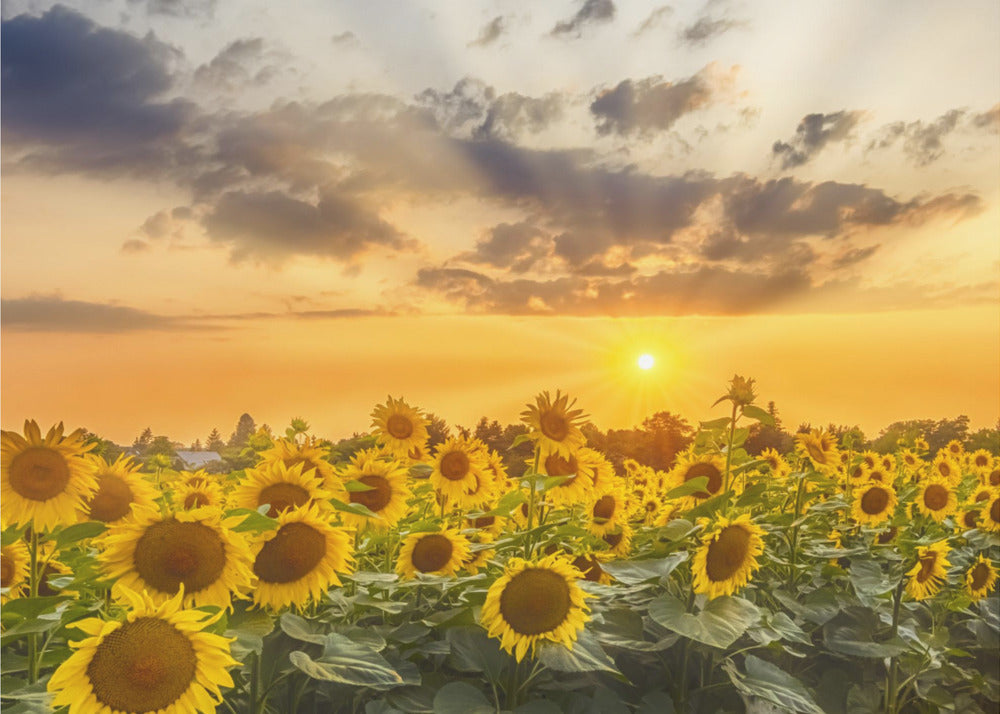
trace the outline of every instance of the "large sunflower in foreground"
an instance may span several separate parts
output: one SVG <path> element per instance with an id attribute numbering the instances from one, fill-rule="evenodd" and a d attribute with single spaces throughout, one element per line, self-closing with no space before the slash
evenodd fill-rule
<path id="1" fill-rule="evenodd" d="M 396 523 L 407 513 L 407 501 L 411 494 L 407 481 L 408 469 L 397 461 L 369 460 L 360 465 L 352 463 L 347 465 L 342 472 L 344 481 L 356 481 L 368 490 L 348 491 L 349 501 L 366 507 L 379 518 L 345 512 L 340 513 L 345 524 L 359 528 L 369 527 L 378 530 L 387 530 L 395 527 Z"/>
<path id="2" fill-rule="evenodd" d="M 811 432 L 796 434 L 795 439 L 795 447 L 798 454 L 803 458 L 808 458 L 816 470 L 825 473 L 830 473 L 836 469 L 840 460 L 837 447 L 837 440 L 834 435 L 814 428 Z"/>
<path id="3" fill-rule="evenodd" d="M 906 592 L 916 600 L 922 600 L 933 596 L 939 591 L 941 584 L 947 577 L 946 569 L 950 564 L 946 557 L 951 548 L 944 540 L 929 546 L 917 548 L 918 561 L 906 574 L 910 577 L 906 585 Z"/>
<path id="4" fill-rule="evenodd" d="M 219 617 L 195 610 L 182 610 L 183 592 L 158 605 L 148 596 L 123 589 L 122 594 L 131 606 L 124 622 L 108 621 L 92 618 L 75 622 L 68 626 L 89 635 L 81 641 L 69 643 L 76 651 L 54 673 L 48 683 L 48 690 L 55 693 L 53 707 L 69 706 L 69 714 L 136 714 L 150 712 L 161 714 L 213 713 L 222 700 L 221 688 L 235 686 L 226 668 L 240 664 L 230 656 L 229 641 L 223 637 L 202 631 Z"/>
<path id="5" fill-rule="evenodd" d="M 569 395 L 562 395 L 558 389 L 554 401 L 547 391 L 536 396 L 534 405 L 528 404 L 528 409 L 521 414 L 521 420 L 529 426 L 529 438 L 534 441 L 543 456 L 554 453 L 567 457 L 585 445 L 586 440 L 579 427 L 585 418 L 582 410 L 573 408 L 575 401 L 569 402 Z"/>
<path id="6" fill-rule="evenodd" d="M 915 499 L 915 503 L 919 511 L 939 523 L 956 510 L 957 506 L 957 496 L 947 481 L 941 478 L 931 478 L 923 483 Z"/>
<path id="7" fill-rule="evenodd" d="M 396 572 L 404 579 L 412 579 L 419 573 L 451 576 L 456 574 L 470 558 L 470 545 L 468 539 L 455 530 L 445 529 L 440 531 L 421 532 L 408 535 L 402 544 L 396 566 Z"/>
<path id="8" fill-rule="evenodd" d="M 977 601 L 987 596 L 997 581 L 998 575 L 992 564 L 981 552 L 966 572 L 965 579 L 965 587 L 967 593 L 973 601 Z"/>
<path id="9" fill-rule="evenodd" d="M 78 513 L 84 502 L 97 488 L 92 462 L 82 457 L 92 447 L 84 443 L 84 429 L 79 429 L 63 437 L 64 428 L 61 422 L 51 428 L 43 438 L 35 420 L 25 420 L 23 436 L 15 432 L 0 431 L 0 501 L 4 505 L 0 512 L 0 527 L 28 525 L 38 531 L 49 531 L 61 525 L 70 525 L 78 521 Z"/>
<path id="10" fill-rule="evenodd" d="M 858 523 L 874 526 L 885 522 L 891 518 L 897 504 L 897 496 L 894 488 L 889 484 L 876 481 L 872 481 L 856 489 L 852 506 L 852 516 Z"/>
<path id="11" fill-rule="evenodd" d="M 264 505 L 269 504 L 268 516 L 273 518 L 286 510 L 317 503 L 327 506 L 332 493 L 323 488 L 323 478 L 313 469 L 305 470 L 305 466 L 302 462 L 288 468 L 283 461 L 271 461 L 260 464 L 256 468 L 248 469 L 231 496 L 231 504 L 235 507 L 255 510 Z"/>
<path id="12" fill-rule="evenodd" d="M 291 605 L 301 606 L 319 599 L 332 585 L 341 586 L 337 573 L 351 573 L 353 558 L 350 534 L 344 529 L 331 526 L 322 512 L 314 506 L 284 511 L 278 517 L 277 530 L 264 533 L 253 544 L 253 571 L 258 580 L 252 594 L 255 604 L 270 607 L 275 610 Z"/>
<path id="13" fill-rule="evenodd" d="M 7 589 L 7 593 L 1 597 L 3 602 L 20 596 L 24 587 L 28 583 L 30 564 L 30 555 L 26 545 L 23 541 L 19 540 L 0 549 L 0 587 Z"/>
<path id="14" fill-rule="evenodd" d="M 93 457 L 92 461 L 97 488 L 93 494 L 84 500 L 84 506 L 81 510 L 81 516 L 108 524 L 117 523 L 130 514 L 132 505 L 145 508 L 155 508 L 155 501 L 161 494 L 155 486 L 144 479 L 139 472 L 140 466 L 125 455 L 120 455 L 112 464 L 99 457 Z"/>
<path id="15" fill-rule="evenodd" d="M 230 608 L 233 595 L 249 588 L 251 581 L 249 548 L 242 535 L 230 529 L 241 522 L 240 517 L 224 520 L 221 509 L 204 507 L 162 515 L 157 511 L 136 509 L 131 516 L 109 530 L 103 540 L 103 548 L 98 556 L 107 577 L 114 579 L 113 593 L 118 597 L 125 588 L 139 592 L 146 590 L 158 603 L 170 599 L 184 586 L 184 603 L 189 606 L 213 605 L 222 608 Z"/>
<path id="16" fill-rule="evenodd" d="M 752 523 L 747 513 L 732 519 L 720 517 L 713 529 L 702 538 L 702 544 L 694 556 L 692 564 L 694 592 L 706 594 L 710 599 L 724 595 L 731 595 L 748 582 L 753 572 L 760 568 L 756 557 L 764 553 L 763 529 Z"/>
<path id="17" fill-rule="evenodd" d="M 488 468 L 486 455 L 477 444 L 460 437 L 451 437 L 436 447 L 430 481 L 437 492 L 446 498 L 451 503 L 464 508 L 478 505 L 483 502 L 480 497 L 469 498 L 469 494 L 479 494 L 484 481 L 491 484 L 492 472 Z"/>
<path id="18" fill-rule="evenodd" d="M 371 414 L 373 431 L 379 442 L 399 457 L 407 457 L 413 449 L 421 449 L 428 439 L 428 420 L 422 416 L 419 409 L 412 408 L 401 399 L 396 400 L 389 396 L 386 403 L 376 406 Z"/>
<path id="19" fill-rule="evenodd" d="M 538 642 L 549 641 L 571 647 L 589 619 L 589 608 L 584 600 L 588 597 L 576 583 L 582 574 L 560 555 L 554 554 L 532 562 L 515 557 L 507 562 L 504 574 L 497 579 L 489 589 L 481 613 L 481 623 L 487 630 L 489 636 L 499 638 L 501 647 L 516 658 L 519 663 L 529 652 L 534 655 Z"/>

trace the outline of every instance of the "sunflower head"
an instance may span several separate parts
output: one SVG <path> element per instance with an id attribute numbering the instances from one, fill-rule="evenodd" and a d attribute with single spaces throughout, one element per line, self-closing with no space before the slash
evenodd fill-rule
<path id="1" fill-rule="evenodd" d="M 951 548 L 944 540 L 929 546 L 917 548 L 917 563 L 906 573 L 910 578 L 906 586 L 906 591 L 914 600 L 921 600 L 931 597 L 936 594 L 947 577 L 946 570 L 950 565 L 946 557 Z"/>
<path id="2" fill-rule="evenodd" d="M 923 453 L 929 451 L 929 444 L 924 436 L 920 436 L 915 438 L 913 448 L 919 452 Z"/>
<path id="3" fill-rule="evenodd" d="M 197 610 L 182 610 L 183 592 L 158 605 L 146 594 L 139 595 L 125 588 L 122 593 L 130 608 L 124 622 L 87 619 L 72 623 L 70 627 L 83 631 L 88 637 L 71 645 L 76 651 L 53 673 L 47 689 L 55 694 L 54 707 L 69 706 L 73 712 L 213 712 L 222 699 L 220 688 L 235 685 L 226 669 L 239 664 L 230 655 L 229 640 L 202 630 L 219 618 Z"/>
<path id="4" fill-rule="evenodd" d="M 450 576 L 455 575 L 471 557 L 469 540 L 456 531 L 449 528 L 438 531 L 423 532 L 410 534 L 402 544 L 396 566 L 397 573 L 404 579 L 412 579 L 419 573 Z"/>
<path id="5" fill-rule="evenodd" d="M 260 453 L 262 462 L 281 461 L 289 470 L 301 464 L 302 473 L 306 474 L 313 470 L 321 480 L 324 488 L 341 498 L 343 494 L 338 490 L 341 486 L 333 465 L 328 459 L 330 453 L 329 448 L 314 440 L 309 440 L 304 443 L 300 444 L 294 440 L 279 438 L 274 441 L 272 448 Z"/>
<path id="6" fill-rule="evenodd" d="M 981 552 L 977 558 L 967 570 L 965 576 L 965 588 L 967 593 L 973 601 L 977 601 L 987 596 L 994 586 L 998 578 L 997 572 L 988 558 Z"/>
<path id="7" fill-rule="evenodd" d="M 1000 490 L 994 490 L 989 500 L 984 502 L 982 513 L 979 524 L 982 529 L 994 533 L 1000 533 Z"/>
<path id="8" fill-rule="evenodd" d="M 226 497 L 221 485 L 213 481 L 206 481 L 196 485 L 182 485 L 174 489 L 171 495 L 172 502 L 176 510 L 189 510 L 202 507 L 210 507 L 223 508 L 226 503 Z"/>
<path id="9" fill-rule="evenodd" d="M 749 514 L 744 514 L 731 520 L 723 516 L 702 536 L 702 544 L 694 556 L 692 567 L 694 575 L 692 583 L 695 593 L 704 593 L 711 599 L 724 595 L 731 595 L 749 582 L 753 572 L 760 568 L 756 557 L 764 553 L 763 529 L 752 523 Z"/>
<path id="10" fill-rule="evenodd" d="M 394 528 L 398 522 L 407 512 L 407 501 L 411 494 L 407 481 L 407 468 L 399 461 L 369 460 L 362 465 L 350 464 L 343 468 L 342 475 L 345 482 L 354 481 L 365 489 L 347 491 L 349 501 L 366 507 L 375 514 L 377 518 L 342 511 L 341 516 L 346 524 L 360 529 L 365 528 L 384 530 Z"/>
<path id="11" fill-rule="evenodd" d="M 0 548 L 0 586 L 6 590 L 5 594 L 0 595 L 0 601 L 4 602 L 19 597 L 28 581 L 30 562 L 30 555 L 27 547 L 22 539 Z"/>
<path id="12" fill-rule="evenodd" d="M 378 405 L 372 411 L 372 428 L 379 442 L 401 458 L 407 457 L 411 450 L 421 448 L 428 440 L 427 426 L 429 422 L 422 414 L 420 410 L 409 406 L 401 399 L 394 399 L 389 395 L 386 403 Z"/>
<path id="13" fill-rule="evenodd" d="M 954 458 L 943 450 L 941 451 L 931 464 L 931 477 L 944 480 L 953 485 L 957 485 L 961 479 L 961 472 Z"/>
<path id="14" fill-rule="evenodd" d="M 94 445 L 85 443 L 85 432 L 81 428 L 65 436 L 62 422 L 50 428 L 44 438 L 35 420 L 25 420 L 23 436 L 14 432 L 0 431 L 0 500 L 4 506 L 0 513 L 0 527 L 29 525 L 37 531 L 49 531 L 61 525 L 70 525 L 77 522 L 84 503 L 97 489 L 93 462 L 83 457 Z"/>
<path id="15" fill-rule="evenodd" d="M 950 483 L 946 479 L 933 477 L 923 482 L 915 500 L 918 510 L 938 523 L 942 522 L 946 517 L 955 512 L 957 505 L 957 497 Z"/>
<path id="16" fill-rule="evenodd" d="M 528 409 L 521 414 L 521 418 L 529 427 L 529 436 L 537 445 L 543 456 L 552 453 L 568 456 L 585 445 L 585 438 L 579 428 L 585 417 L 582 410 L 573 408 L 575 401 L 569 402 L 569 396 L 557 391 L 554 401 L 547 391 L 536 396 L 535 403 L 527 405 Z"/>
<path id="17" fill-rule="evenodd" d="M 154 485 L 145 480 L 139 472 L 140 466 L 129 457 L 122 455 L 112 464 L 99 457 L 91 457 L 94 469 L 93 473 L 97 483 L 97 488 L 93 494 L 84 500 L 84 506 L 80 516 L 110 524 L 119 522 L 131 513 L 133 504 L 141 508 L 153 508 L 160 493 Z"/>
<path id="18" fill-rule="evenodd" d="M 721 493 L 724 483 L 725 462 L 720 456 L 710 454 L 696 455 L 689 453 L 679 458 L 669 475 L 668 482 L 671 487 L 682 485 L 694 479 L 701 478 L 707 478 L 707 483 L 704 490 L 698 491 L 684 499 L 684 506 L 693 506 L 699 502 Z"/>
<path id="19" fill-rule="evenodd" d="M 601 538 L 607 545 L 609 552 L 619 558 L 624 558 L 628 556 L 631 550 L 633 535 L 633 528 L 629 523 L 623 522 L 618 529 L 603 534 Z"/>
<path id="20" fill-rule="evenodd" d="M 586 603 L 587 594 L 576 584 L 582 574 L 560 554 L 553 554 L 537 560 L 529 561 L 515 557 L 507 562 L 504 574 L 491 585 L 481 612 L 481 623 L 487 630 L 489 636 L 499 638 L 502 649 L 514 655 L 519 663 L 529 652 L 533 655 L 539 642 L 550 641 L 571 648 L 589 617 L 589 608 Z"/>
<path id="21" fill-rule="evenodd" d="M 855 490 L 852 508 L 852 516 L 858 523 L 874 526 L 885 522 L 891 518 L 897 504 L 897 497 L 894 489 L 890 484 L 877 481 L 870 481 L 869 483 Z"/>
<path id="22" fill-rule="evenodd" d="M 988 473 L 993 468 L 994 462 L 993 456 L 985 449 L 978 449 L 969 455 L 969 465 L 971 470 L 977 474 Z"/>
<path id="23" fill-rule="evenodd" d="M 479 506 L 493 497 L 493 471 L 489 469 L 487 453 L 478 440 L 468 439 L 461 437 L 450 437 L 436 447 L 430 481 L 438 494 L 453 504 L 465 508 Z"/>
<path id="24" fill-rule="evenodd" d="M 964 445 L 958 440 L 952 440 L 947 443 L 944 449 L 951 457 L 958 457 L 964 454 Z"/>
<path id="25" fill-rule="evenodd" d="M 306 470 L 302 462 L 288 468 L 283 461 L 272 460 L 247 470 L 232 495 L 231 502 L 233 506 L 255 510 L 264 505 L 269 505 L 268 516 L 272 518 L 288 509 L 303 507 L 314 503 L 323 507 L 328 506 L 328 500 L 334 495 L 324 487 L 323 480 L 315 469 Z"/>
<path id="26" fill-rule="evenodd" d="M 795 438 L 797 453 L 803 458 L 809 459 L 817 471 L 828 473 L 834 471 L 840 462 L 840 458 L 837 448 L 837 439 L 833 434 L 813 428 L 810 432 L 797 434 Z"/>

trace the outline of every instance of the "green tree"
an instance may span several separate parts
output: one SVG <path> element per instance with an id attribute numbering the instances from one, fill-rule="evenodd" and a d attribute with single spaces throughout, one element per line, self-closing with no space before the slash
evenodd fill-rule
<path id="1" fill-rule="evenodd" d="M 667 411 L 660 411 L 645 419 L 642 424 L 642 430 L 648 434 L 648 438 L 643 440 L 645 444 L 644 463 L 658 470 L 667 470 L 672 467 L 676 459 L 676 454 L 684 450 L 694 439 L 694 430 L 684 418 Z"/>
<path id="2" fill-rule="evenodd" d="M 425 416 L 428 421 L 427 431 L 429 436 L 428 445 L 431 449 L 435 446 L 445 441 L 451 434 L 451 429 L 444 419 L 432 413 L 426 413 Z"/>
<path id="3" fill-rule="evenodd" d="M 254 420 L 248 413 L 244 413 L 240 417 L 235 431 L 232 433 L 228 442 L 228 446 L 235 448 L 242 449 L 256 430 L 256 426 Z"/>
<path id="4" fill-rule="evenodd" d="M 213 428 L 207 439 L 206 446 L 206 450 L 210 451 L 219 452 L 225 447 L 225 443 L 223 441 L 220 433 L 217 428 Z"/>
<path id="5" fill-rule="evenodd" d="M 153 439 L 153 433 L 151 427 L 146 427 L 140 435 L 133 442 L 132 447 L 137 450 L 140 455 L 145 455 L 149 446 Z"/>

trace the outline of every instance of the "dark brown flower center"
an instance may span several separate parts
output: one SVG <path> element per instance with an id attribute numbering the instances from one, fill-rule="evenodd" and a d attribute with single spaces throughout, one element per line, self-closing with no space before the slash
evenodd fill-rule
<path id="1" fill-rule="evenodd" d="M 616 504 L 614 497 L 610 495 L 603 495 L 594 505 L 592 511 L 594 518 L 609 520 L 614 516 Z"/>
<path id="2" fill-rule="evenodd" d="M 605 542 L 613 548 L 617 547 L 621 542 L 624 536 L 624 531 L 616 533 L 610 533 L 606 534 L 602 537 Z"/>
<path id="3" fill-rule="evenodd" d="M 730 525 L 722 529 L 714 541 L 709 545 L 706 560 L 706 571 L 710 580 L 714 582 L 720 582 L 728 580 L 747 564 L 749 558 L 751 533 L 743 527 Z"/>
<path id="4" fill-rule="evenodd" d="M 363 505 L 373 512 L 378 513 L 390 503 L 393 493 L 391 484 L 385 477 L 377 475 L 365 475 L 356 480 L 370 488 L 370 490 L 349 492 L 350 502 Z"/>
<path id="5" fill-rule="evenodd" d="M 989 579 L 990 570 L 986 563 L 979 562 L 971 569 L 971 581 L 970 586 L 972 590 L 979 590 L 986 586 Z"/>
<path id="6" fill-rule="evenodd" d="M 258 505 L 270 504 L 267 515 L 272 518 L 289 509 L 301 506 L 309 502 L 310 498 L 310 493 L 300 485 L 286 482 L 277 482 L 269 485 L 262 489 L 258 497 Z"/>
<path id="7" fill-rule="evenodd" d="M 869 515 L 880 515 L 885 511 L 890 501 L 890 494 L 884 489 L 876 487 L 870 489 L 862 496 L 860 504 L 862 511 Z"/>
<path id="8" fill-rule="evenodd" d="M 10 587 L 10 586 L 14 579 L 16 571 L 16 566 L 12 559 L 6 556 L 0 555 L 0 587 Z"/>
<path id="9" fill-rule="evenodd" d="M 553 409 L 540 413 L 540 427 L 543 434 L 554 441 L 561 442 L 568 437 L 570 426 L 568 420 L 559 412 Z"/>
<path id="10" fill-rule="evenodd" d="M 993 500 L 989 511 L 991 520 L 995 523 L 1000 523 L 1000 497 Z"/>
<path id="11" fill-rule="evenodd" d="M 89 514 L 91 519 L 108 523 L 116 522 L 130 513 L 130 506 L 134 499 L 131 489 L 125 480 L 116 475 L 106 474 L 98 477 L 98 489 L 89 504 Z"/>
<path id="12" fill-rule="evenodd" d="M 877 542 L 882 545 L 889 543 L 896 537 L 897 531 L 897 527 L 893 526 L 887 530 L 879 534 L 877 538 Z"/>
<path id="13" fill-rule="evenodd" d="M 816 463 L 821 465 L 825 465 L 828 462 L 827 455 L 818 444 L 817 444 L 809 440 L 806 444 L 807 450 L 812 460 Z"/>
<path id="14" fill-rule="evenodd" d="M 975 509 L 966 511 L 963 515 L 963 525 L 968 529 L 977 527 L 980 516 L 980 511 Z"/>
<path id="15" fill-rule="evenodd" d="M 927 508 L 933 511 L 941 510 L 947 506 L 949 499 L 949 490 L 945 487 L 939 484 L 931 484 L 925 489 L 923 497 L 924 503 Z"/>
<path id="16" fill-rule="evenodd" d="M 573 564 L 583 575 L 584 579 L 593 582 L 599 582 L 604 572 L 600 566 L 599 562 L 593 557 L 579 556 L 574 559 Z"/>
<path id="17" fill-rule="evenodd" d="M 459 481 L 466 477 L 469 472 L 471 463 L 468 456 L 463 451 L 450 451 L 441 458 L 440 471 L 445 478 L 452 481 Z"/>
<path id="18" fill-rule="evenodd" d="M 430 573 L 443 569 L 451 560 L 454 550 L 454 545 L 448 537 L 440 534 L 430 534 L 422 537 L 416 544 L 412 552 L 412 563 L 415 569 L 421 572 Z"/>
<path id="19" fill-rule="evenodd" d="M 203 506 L 210 505 L 210 500 L 207 494 L 199 491 L 195 491 L 188 494 L 185 498 L 183 504 L 184 510 L 189 510 Z"/>
<path id="20" fill-rule="evenodd" d="M 10 463 L 9 480 L 12 489 L 23 498 L 38 501 L 45 501 L 64 493 L 70 479 L 70 470 L 65 457 L 57 451 L 46 447 L 30 447 L 15 456 Z"/>
<path id="21" fill-rule="evenodd" d="M 977 454 L 974 459 L 975 466 L 981 468 L 987 466 L 989 462 L 989 457 L 985 454 Z"/>
<path id="22" fill-rule="evenodd" d="M 569 587 L 564 577 L 558 573 L 542 568 L 528 568 L 515 575 L 506 585 L 500 597 L 500 612 L 506 623 L 517 633 L 523 635 L 535 635 L 551 631 L 558 627 L 566 620 L 572 605 Z"/>
<path id="23" fill-rule="evenodd" d="M 210 527 L 198 522 L 179 522 L 173 518 L 149 526 L 136 543 L 133 559 L 136 570 L 145 583 L 159 591 L 172 594 L 178 591 L 180 583 L 184 583 L 186 594 L 195 593 L 215 583 L 221 575 L 226 563 L 225 544 L 217 533 Z"/>
<path id="24" fill-rule="evenodd" d="M 403 415 L 399 414 L 393 414 L 388 417 L 386 424 L 386 430 L 392 438 L 403 440 L 407 439 L 414 433 L 414 426 L 410 419 Z"/>
<path id="25" fill-rule="evenodd" d="M 947 462 L 942 461 L 938 463 L 937 469 L 942 477 L 947 478 L 951 475 L 951 468 Z"/>
<path id="26" fill-rule="evenodd" d="M 293 522 L 283 525 L 273 537 L 263 545 L 254 562 L 253 570 L 260 580 L 269 583 L 282 584 L 297 581 L 312 572 L 326 554 L 326 540 L 325 535 L 308 524 L 300 522 Z"/>
<path id="27" fill-rule="evenodd" d="M 1000 485 L 1000 469 L 994 469 L 989 475 L 988 480 L 991 486 L 996 486 Z"/>
<path id="28" fill-rule="evenodd" d="M 545 468 L 547 476 L 575 476 L 578 471 L 578 463 L 576 458 L 571 455 L 568 459 L 556 454 L 551 454 L 545 460 Z M 575 479 L 569 479 L 566 484 L 570 483 Z"/>
<path id="29" fill-rule="evenodd" d="M 153 712 L 165 709 L 175 704 L 196 680 L 197 655 L 189 639 L 167 621 L 153 617 L 143 617 L 127 623 L 108 635 L 98 645 L 85 673 L 98 702 L 113 711 L 130 712 Z"/>
<path id="30" fill-rule="evenodd" d="M 473 519 L 468 519 L 473 528 L 488 528 L 494 525 L 496 518 L 493 516 L 484 516 Z"/>
<path id="31" fill-rule="evenodd" d="M 920 559 L 921 568 L 916 577 L 916 578 L 919 583 L 923 583 L 930 579 L 934 572 L 937 561 L 937 554 L 933 552 L 931 554 L 923 556 Z"/>
<path id="32" fill-rule="evenodd" d="M 710 463 L 696 463 L 689 467 L 684 475 L 684 481 L 686 482 L 695 478 L 704 477 L 708 477 L 707 491 L 699 491 L 692 494 L 699 499 L 706 499 L 720 490 L 722 486 L 723 480 L 722 473 L 717 467 Z"/>

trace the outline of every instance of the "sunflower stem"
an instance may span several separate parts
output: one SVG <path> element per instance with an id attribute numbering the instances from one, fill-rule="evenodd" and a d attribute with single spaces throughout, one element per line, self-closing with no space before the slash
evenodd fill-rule
<path id="1" fill-rule="evenodd" d="M 537 443 L 535 444 L 534 463 L 530 479 L 529 505 L 527 517 L 527 525 L 525 541 L 524 556 L 526 559 L 530 559 L 532 550 L 532 540 L 531 531 L 533 527 L 535 503 L 536 480 L 540 458 L 540 449 Z"/>
<path id="2" fill-rule="evenodd" d="M 690 640 L 685 637 L 681 643 L 682 655 L 681 678 L 678 710 L 683 713 L 687 711 L 688 685 L 688 670 L 690 650 Z M 692 611 L 695 598 L 695 593 L 692 585 L 687 602 L 686 611 L 688 614 Z"/>
<path id="3" fill-rule="evenodd" d="M 887 714 L 895 714 L 898 710 L 898 693 L 897 689 L 898 669 L 898 660 L 892 656 L 887 676 L 885 697 Z M 905 583 L 905 579 L 901 578 L 896 588 L 894 595 L 891 631 L 893 636 L 897 635 L 901 601 Z"/>
<path id="4" fill-rule="evenodd" d="M 804 476 L 799 476 L 796 494 L 794 515 L 790 546 L 789 571 L 789 587 L 793 589 L 796 576 L 796 566 L 799 526 L 798 522 L 800 515 L 802 495 L 804 488 Z"/>
<path id="5" fill-rule="evenodd" d="M 250 676 L 249 709 L 250 714 L 257 714 L 258 710 L 258 703 L 260 680 L 260 666 L 259 657 L 256 652 L 251 652 L 249 656 L 251 668 Z"/>
<path id="6" fill-rule="evenodd" d="M 38 558 L 38 533 L 33 523 L 31 530 L 31 536 L 29 550 L 30 555 L 29 586 L 29 594 L 32 599 L 38 596 L 39 585 Z M 31 633 L 28 637 L 28 663 L 28 684 L 34 684 L 38 678 L 38 651 L 37 633 Z"/>
<path id="7" fill-rule="evenodd" d="M 732 452 L 735 432 L 737 417 L 738 405 L 736 401 L 733 401 L 732 414 L 731 416 L 727 447 L 725 474 L 725 479 L 723 491 L 726 495 L 724 507 L 724 515 L 728 516 L 729 497 L 728 493 L 730 488 Z"/>

